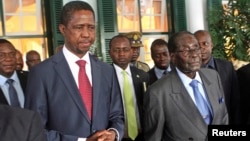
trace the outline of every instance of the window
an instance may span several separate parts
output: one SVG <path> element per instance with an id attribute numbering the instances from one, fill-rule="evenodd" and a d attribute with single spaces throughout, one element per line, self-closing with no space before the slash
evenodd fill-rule
<path id="1" fill-rule="evenodd" d="M 41 7 L 43 0 L 2 0 L 1 3 L 2 7 L 0 8 L 2 9 L 1 18 L 0 34 L 1 38 L 5 38 L 12 42 L 16 49 L 20 50 L 23 54 L 24 61 L 26 60 L 25 57 L 26 53 L 30 50 L 35 50 L 39 52 L 41 56 L 41 59 L 44 60 L 47 56 L 47 47 L 44 28 L 43 25 L 44 21 L 43 20 L 43 15 Z M 24 63 L 25 65 L 23 69 L 27 70 L 26 64 Z"/>
<path id="2" fill-rule="evenodd" d="M 117 14 L 118 32 L 120 33 L 124 33 L 134 31 L 139 31 L 143 33 L 143 35 L 142 39 L 144 47 L 142 48 L 141 48 L 139 60 L 143 62 L 146 62 L 152 68 L 154 64 L 151 58 L 150 49 L 151 44 L 155 39 L 160 38 L 161 38 L 167 41 L 168 33 L 170 28 L 169 28 L 168 24 L 170 17 L 166 16 L 170 14 L 168 14 L 166 0 L 116 0 L 117 4 Z M 146 34 L 151 34 L 149 35 Z"/>
<path id="3" fill-rule="evenodd" d="M 118 28 L 119 32 L 141 31 L 144 32 L 168 32 L 168 20 L 166 6 L 166 1 L 164 0 L 139 0 L 141 1 L 135 0 L 117 0 L 117 10 Z"/>

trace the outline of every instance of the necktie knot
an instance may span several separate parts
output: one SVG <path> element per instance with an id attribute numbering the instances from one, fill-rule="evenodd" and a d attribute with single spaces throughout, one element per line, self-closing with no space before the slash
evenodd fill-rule
<path id="1" fill-rule="evenodd" d="M 198 87 L 198 81 L 196 80 L 192 80 L 192 82 L 190 84 L 191 87 L 196 88 Z"/>
<path id="2" fill-rule="evenodd" d="M 127 73 L 124 69 L 121 73 L 122 73 L 124 77 L 125 77 Z"/>
<path id="3" fill-rule="evenodd" d="M 169 73 L 165 70 L 163 73 L 163 75 L 167 75 L 165 74 Z"/>
<path id="4" fill-rule="evenodd" d="M 15 81 L 12 79 L 8 79 L 6 82 L 10 85 L 13 85 L 11 84 Z"/>
<path id="5" fill-rule="evenodd" d="M 79 67 L 81 67 L 85 68 L 86 62 L 85 60 L 79 60 L 75 62 L 77 63 Z"/>

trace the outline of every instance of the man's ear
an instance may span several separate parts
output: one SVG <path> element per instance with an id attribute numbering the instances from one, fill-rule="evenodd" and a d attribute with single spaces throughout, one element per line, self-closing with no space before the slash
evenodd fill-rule
<path id="1" fill-rule="evenodd" d="M 175 64 L 175 53 L 170 53 L 170 61 L 173 63 L 171 64 Z"/>
<path id="2" fill-rule="evenodd" d="M 66 34 L 65 33 L 65 26 L 63 24 L 59 24 L 59 29 L 62 35 Z"/>

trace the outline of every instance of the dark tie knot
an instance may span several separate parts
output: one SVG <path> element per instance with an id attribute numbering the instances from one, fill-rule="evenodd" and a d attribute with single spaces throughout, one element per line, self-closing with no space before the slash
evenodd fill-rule
<path id="1" fill-rule="evenodd" d="M 191 87 L 196 88 L 198 87 L 198 80 L 192 80 L 192 82 L 190 84 Z"/>
<path id="2" fill-rule="evenodd" d="M 75 63 L 77 63 L 79 67 L 84 67 L 85 68 L 86 61 L 84 60 L 79 60 Z"/>
<path id="3" fill-rule="evenodd" d="M 11 84 L 15 81 L 12 79 L 8 79 L 6 82 L 10 85 L 13 85 Z"/>
<path id="4" fill-rule="evenodd" d="M 163 75 L 167 75 L 165 74 L 169 73 L 165 70 L 163 73 Z"/>

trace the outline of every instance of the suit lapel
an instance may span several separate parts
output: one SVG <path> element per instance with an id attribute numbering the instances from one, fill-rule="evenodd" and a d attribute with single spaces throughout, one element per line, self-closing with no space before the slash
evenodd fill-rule
<path id="1" fill-rule="evenodd" d="M 210 103 L 211 108 L 210 110 L 212 111 L 212 115 L 214 118 L 214 111 L 217 111 L 218 107 L 220 107 L 219 104 L 220 104 L 219 102 L 219 98 L 223 98 L 224 97 L 217 92 L 215 91 L 214 90 L 211 80 L 210 82 L 207 77 L 204 75 L 202 71 L 200 71 L 200 76 L 201 74 L 202 80 L 205 88 L 206 94 L 207 92 L 207 97 Z"/>
<path id="2" fill-rule="evenodd" d="M 206 131 L 204 130 L 204 126 L 207 126 L 205 122 L 199 112 L 196 106 L 191 98 L 182 82 L 179 77 L 176 71 L 172 71 L 170 72 L 175 74 L 174 75 L 170 75 L 167 77 L 171 77 L 173 91 L 172 98 L 175 102 L 177 106 L 178 106 L 180 110 L 190 121 L 192 123 L 202 132 L 206 135 Z"/>
<path id="3" fill-rule="evenodd" d="M 80 110 L 84 117 L 90 122 L 90 120 L 88 116 L 87 111 L 83 103 L 81 98 L 80 93 L 73 77 L 72 73 L 66 60 L 62 52 L 58 52 L 58 53 L 54 60 L 55 62 L 55 63 L 54 67 L 59 76 L 62 80 L 65 85 L 64 85 L 66 90 L 68 90 L 68 92 L 75 103 Z"/>
<path id="4" fill-rule="evenodd" d="M 99 94 L 102 92 L 100 92 L 101 90 L 101 83 L 100 78 L 103 77 L 101 76 L 106 74 L 102 74 L 101 70 L 101 66 L 97 63 L 97 59 L 90 55 L 91 67 L 92 78 L 92 82 L 93 98 L 93 119 L 96 115 L 97 110 L 98 106 L 96 105 L 100 102 L 98 102 L 100 98 L 101 98 Z"/>
<path id="5" fill-rule="evenodd" d="M 5 97 L 1 88 L 0 89 L 0 104 L 5 104 L 9 105 Z"/>

